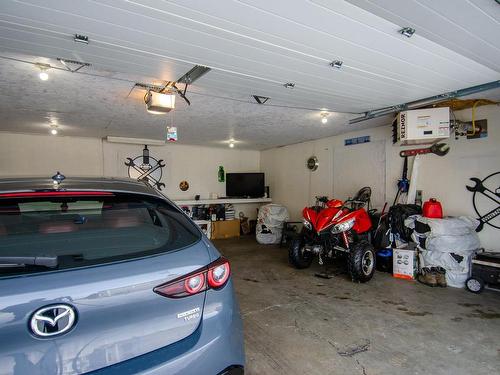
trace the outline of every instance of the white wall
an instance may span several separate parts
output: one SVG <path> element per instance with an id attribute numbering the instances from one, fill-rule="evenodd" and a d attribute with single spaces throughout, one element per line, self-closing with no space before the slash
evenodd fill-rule
<path id="1" fill-rule="evenodd" d="M 396 193 L 396 182 L 401 175 L 403 160 L 399 155 L 400 147 L 392 145 L 390 125 L 363 131 L 353 132 L 333 137 L 268 150 L 261 153 L 261 170 L 266 173 L 266 177 L 271 189 L 273 201 L 287 206 L 293 219 L 300 219 L 303 206 L 314 203 L 314 196 L 319 195 L 335 196 L 334 186 L 340 186 L 342 191 L 354 191 L 362 186 L 344 186 L 342 175 L 348 173 L 357 173 L 364 161 L 356 157 L 334 172 L 334 155 L 344 149 L 355 150 L 370 147 L 370 143 L 344 147 L 344 139 L 364 135 L 371 135 L 371 143 L 381 141 L 385 143 L 385 179 L 376 182 L 385 186 L 385 200 L 391 203 Z M 469 177 L 483 178 L 494 172 L 500 171 L 500 106 L 477 107 L 476 119 L 488 118 L 488 138 L 469 140 L 451 138 L 447 141 L 451 148 L 450 152 L 444 157 L 429 155 L 422 156 L 417 188 L 423 191 L 424 201 L 433 196 L 441 201 L 446 215 L 465 215 L 476 216 L 472 206 L 472 194 L 466 190 L 465 185 L 470 183 Z M 500 251 L 500 231 L 486 226 L 479 235 L 483 246 L 490 249 Z M 320 165 L 317 171 L 311 172 L 306 169 L 305 162 L 310 155 L 316 155 L 319 159 Z M 465 121 L 471 121 L 471 109 L 456 112 L 456 118 Z M 368 173 L 367 180 L 373 180 L 378 173 Z M 341 199 L 348 198 L 342 195 Z"/>
<path id="2" fill-rule="evenodd" d="M 34 135 L 7 133 L 0 132 L 0 176 L 52 176 L 57 170 L 68 176 L 92 176 L 127 177 L 127 168 L 124 164 L 126 157 L 134 157 L 142 154 L 143 146 L 137 145 L 109 143 L 100 139 L 94 138 Z M 219 183 L 217 179 L 218 166 L 223 165 L 226 172 L 258 172 L 260 168 L 260 155 L 258 151 L 191 146 L 170 143 L 164 146 L 150 146 L 150 155 L 158 159 L 163 159 L 166 164 L 162 181 L 167 185 L 163 192 L 172 199 L 194 199 L 195 194 L 200 194 L 202 198 L 208 198 L 210 193 L 216 193 L 220 196 L 225 196 L 225 183 Z M 254 218 L 257 205 L 241 205 L 237 207 L 237 214 L 240 210 Z M 189 181 L 190 187 L 185 193 L 179 189 L 179 183 L 183 180 Z"/>
<path id="3" fill-rule="evenodd" d="M 148 146 L 151 155 L 158 159 L 163 159 L 166 165 L 163 171 L 163 181 L 166 185 L 165 192 L 171 199 L 194 199 L 194 195 L 200 194 L 201 198 L 209 198 L 209 193 L 216 193 L 220 196 L 225 196 L 225 183 L 219 183 L 217 177 L 218 168 L 221 164 L 226 172 L 258 172 L 260 168 L 260 152 L 253 151 L 171 144 L 163 146 Z M 103 142 L 104 176 L 127 176 L 127 166 L 123 163 L 127 157 L 142 155 L 143 146 Z M 184 180 L 188 181 L 190 186 L 188 191 L 183 192 L 179 188 L 179 183 Z"/>
<path id="4" fill-rule="evenodd" d="M 0 132 L 0 176 L 51 176 L 58 170 L 68 175 L 95 176 L 102 176 L 103 171 L 102 154 L 102 145 L 100 139 L 91 138 L 61 137 L 19 134 Z"/>

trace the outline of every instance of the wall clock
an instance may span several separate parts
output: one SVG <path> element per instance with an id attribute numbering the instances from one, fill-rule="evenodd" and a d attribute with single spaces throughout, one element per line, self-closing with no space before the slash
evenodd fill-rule
<path id="1" fill-rule="evenodd" d="M 312 156 L 308 158 L 306 164 L 307 168 L 312 171 L 316 171 L 317 170 L 319 166 L 319 162 L 317 157 L 316 156 Z"/>

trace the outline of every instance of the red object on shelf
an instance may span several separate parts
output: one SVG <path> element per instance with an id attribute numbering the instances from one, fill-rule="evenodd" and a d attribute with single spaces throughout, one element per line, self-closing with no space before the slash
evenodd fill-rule
<path id="1" fill-rule="evenodd" d="M 441 203 L 434 198 L 432 198 L 425 202 L 424 201 L 422 214 L 424 217 L 431 218 L 439 218 L 439 219 L 443 218 L 443 212 Z"/>

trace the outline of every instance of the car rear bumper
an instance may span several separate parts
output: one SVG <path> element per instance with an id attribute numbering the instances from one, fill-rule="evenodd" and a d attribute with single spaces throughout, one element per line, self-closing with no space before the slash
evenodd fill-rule
<path id="1" fill-rule="evenodd" d="M 244 374 L 243 368 L 245 359 L 244 352 L 242 324 L 238 304 L 234 293 L 232 279 L 221 290 L 207 290 L 202 321 L 194 333 L 178 342 L 145 354 L 93 372 L 90 374 L 121 375 L 131 374 L 154 375 L 196 375 L 201 374 L 212 375 L 240 375 Z"/>

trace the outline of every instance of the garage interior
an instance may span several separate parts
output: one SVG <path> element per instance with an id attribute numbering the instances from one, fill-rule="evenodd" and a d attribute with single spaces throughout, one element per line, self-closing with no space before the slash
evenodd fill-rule
<path id="1" fill-rule="evenodd" d="M 500 368 L 500 270 L 500 2 L 493 0 L 396 0 L 298 1 L 226 0 L 216 2 L 141 0 L 62 1 L 6 0 L 0 3 L 0 177 L 51 176 L 57 174 L 141 179 L 167 196 L 198 224 L 230 261 L 245 330 L 246 374 L 496 374 Z M 310 266 L 299 270 L 289 258 L 295 240 L 303 238 L 304 208 L 327 204 L 316 197 L 347 201 L 364 187 L 370 187 L 369 203 L 359 208 L 370 212 L 371 228 L 363 231 L 375 254 L 370 266 L 378 269 L 366 281 L 353 277 L 353 265 L 343 257 L 333 260 L 315 256 Z M 448 287 L 430 287 L 430 280 L 442 271 Z M 300 250 L 316 254 L 324 248 L 300 244 Z M 411 253 L 410 264 L 399 264 L 397 255 Z M 404 214 L 392 208 L 399 204 L 409 209 Z M 152 170 L 140 168 L 146 157 Z M 237 173 L 249 179 L 238 185 Z"/>

